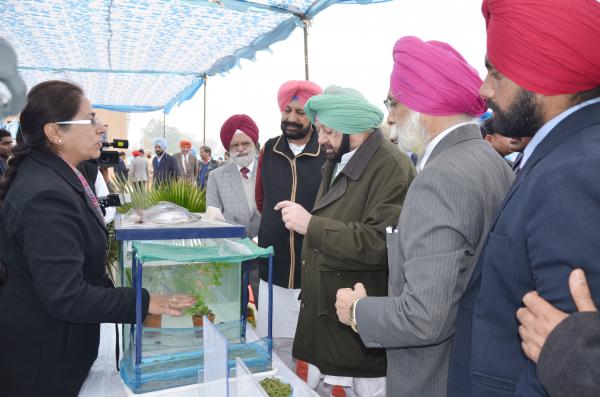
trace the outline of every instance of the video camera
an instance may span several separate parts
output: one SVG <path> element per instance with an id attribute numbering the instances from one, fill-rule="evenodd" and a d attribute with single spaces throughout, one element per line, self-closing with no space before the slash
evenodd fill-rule
<path id="1" fill-rule="evenodd" d="M 119 156 L 120 152 L 116 151 L 108 150 L 101 150 L 101 156 L 98 158 L 97 163 L 99 167 L 106 168 L 117 166 L 119 163 Z M 118 139 L 113 139 L 113 142 L 103 142 L 102 145 L 103 148 L 108 147 L 112 147 L 122 149 L 128 149 L 128 140 Z"/>
<path id="2" fill-rule="evenodd" d="M 119 194 L 114 193 L 104 197 L 98 197 L 97 200 L 101 208 L 106 209 L 104 208 L 111 207 L 118 207 L 123 205 L 123 200 L 121 199 L 121 195 Z"/>

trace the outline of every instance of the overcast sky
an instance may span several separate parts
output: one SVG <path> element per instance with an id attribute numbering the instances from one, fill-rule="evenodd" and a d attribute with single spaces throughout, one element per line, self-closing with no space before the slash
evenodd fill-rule
<path id="1" fill-rule="evenodd" d="M 315 16 L 309 32 L 309 51 L 310 79 L 323 87 L 333 84 L 358 89 L 370 101 L 385 111 L 383 103 L 389 87 L 389 76 L 393 63 L 391 54 L 394 43 L 402 36 L 413 35 L 425 40 L 438 40 L 447 42 L 457 49 L 479 72 L 484 78 L 485 32 L 484 20 L 481 14 L 481 0 L 419 0 L 415 1 L 395 0 L 387 3 L 368 5 L 335 5 Z M 273 45 L 270 52 L 258 52 L 255 61 L 242 60 L 240 68 L 234 68 L 224 76 L 209 76 L 207 86 L 207 142 L 214 143 L 213 152 L 219 155 L 224 152 L 219 139 L 219 131 L 222 124 L 229 116 L 238 113 L 246 113 L 254 119 L 259 127 L 261 143 L 281 133 L 279 128 L 280 116 L 276 96 L 280 85 L 287 80 L 304 78 L 303 34 L 301 29 L 296 29 L 288 39 Z M 201 139 L 203 128 L 203 89 L 200 89 L 194 98 L 175 108 L 166 117 L 167 124 L 196 139 Z M 134 147 L 140 142 L 141 130 L 152 117 L 162 119 L 162 111 L 142 114 L 132 114 L 130 118 L 129 137 Z"/>

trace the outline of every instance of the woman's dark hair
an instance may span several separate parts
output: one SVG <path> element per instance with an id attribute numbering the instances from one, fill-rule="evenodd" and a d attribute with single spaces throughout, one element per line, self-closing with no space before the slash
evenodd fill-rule
<path id="1" fill-rule="evenodd" d="M 78 113 L 83 95 L 82 89 L 78 86 L 69 82 L 53 80 L 41 83 L 33 87 L 27 96 L 27 103 L 20 116 L 20 130 L 23 142 L 18 143 L 12 150 L 12 155 L 9 160 L 7 169 L 0 181 L 0 207 L 3 203 L 4 199 L 21 163 L 31 152 L 35 147 L 44 150 L 50 150 L 44 130 L 44 126 L 48 123 L 71 120 Z"/>

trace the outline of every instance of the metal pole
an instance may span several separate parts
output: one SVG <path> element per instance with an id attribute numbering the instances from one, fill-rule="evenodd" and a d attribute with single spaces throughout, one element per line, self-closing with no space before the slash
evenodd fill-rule
<path id="1" fill-rule="evenodd" d="M 308 47 L 308 31 L 309 19 L 304 17 L 303 22 L 304 44 L 304 49 L 305 71 L 305 79 L 309 81 L 309 68 Z"/>
<path id="2" fill-rule="evenodd" d="M 166 115 L 163 111 L 163 139 L 166 139 Z"/>
<path id="3" fill-rule="evenodd" d="M 204 85 L 203 83 L 204 88 L 203 93 L 204 97 L 203 102 L 203 146 L 207 145 L 206 144 L 206 119 L 207 113 L 206 108 L 207 88 L 207 77 L 205 74 L 204 79 Z"/>

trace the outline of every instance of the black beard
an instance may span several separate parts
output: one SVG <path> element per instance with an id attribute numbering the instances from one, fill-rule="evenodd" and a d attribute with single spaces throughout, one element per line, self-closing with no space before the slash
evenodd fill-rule
<path id="1" fill-rule="evenodd" d="M 343 134 L 342 140 L 340 146 L 340 148 L 332 153 L 330 153 L 326 154 L 326 157 L 336 163 L 340 163 L 342 156 L 350 151 L 350 144 L 349 135 L 347 134 Z"/>
<path id="2" fill-rule="evenodd" d="M 164 152 L 165 151 L 155 151 L 155 154 L 160 157 Z"/>
<path id="3" fill-rule="evenodd" d="M 285 137 L 289 139 L 296 140 L 305 138 L 310 132 L 312 127 L 310 123 L 304 128 L 301 124 L 282 121 L 281 124 L 281 129 Z M 298 128 L 297 132 L 287 132 L 287 126 L 293 126 Z"/>
<path id="4" fill-rule="evenodd" d="M 533 137 L 544 124 L 541 107 L 535 100 L 535 93 L 521 89 L 514 102 L 510 106 L 507 111 L 501 111 L 493 101 L 488 100 L 488 106 L 494 111 L 495 126 L 497 130 L 501 135 L 512 138 L 527 137 Z"/>

